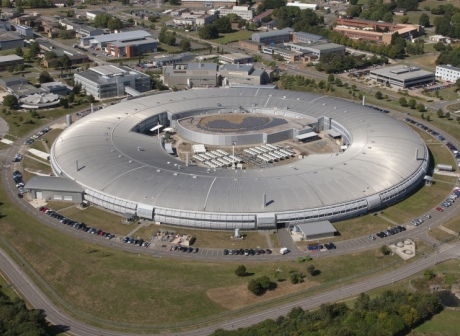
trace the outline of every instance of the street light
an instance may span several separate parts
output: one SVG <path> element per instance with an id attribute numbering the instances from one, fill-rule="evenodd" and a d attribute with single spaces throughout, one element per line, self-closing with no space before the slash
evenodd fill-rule
<path id="1" fill-rule="evenodd" d="M 235 168 L 235 149 L 236 141 L 233 141 L 232 146 L 233 151 L 232 152 L 233 168 Z"/>

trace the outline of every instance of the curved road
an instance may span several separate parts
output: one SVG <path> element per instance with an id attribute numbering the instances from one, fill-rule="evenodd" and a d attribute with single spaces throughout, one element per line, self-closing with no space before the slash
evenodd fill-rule
<path id="1" fill-rule="evenodd" d="M 268 318 L 274 318 L 287 313 L 294 307 L 299 306 L 305 309 L 310 309 L 328 302 L 335 302 L 375 288 L 380 287 L 405 278 L 445 260 L 456 257 L 460 257 L 460 244 L 454 245 L 444 245 L 436 254 L 407 265 L 393 272 L 377 276 L 366 281 L 347 286 L 283 305 L 280 307 L 272 308 L 224 323 L 191 331 L 178 332 L 173 335 L 207 335 L 218 328 L 233 329 L 248 326 Z M 131 252 L 150 254 L 154 256 L 163 256 L 181 258 L 190 258 L 202 260 L 236 261 L 243 258 L 247 261 L 252 260 L 280 260 L 293 259 L 305 253 L 298 251 L 286 256 L 267 255 L 255 256 L 248 259 L 244 256 L 224 256 L 216 250 L 204 249 L 197 254 L 172 253 L 166 250 L 146 249 L 131 245 L 110 241 L 97 236 L 87 234 L 64 225 L 58 221 L 36 210 L 29 204 L 16 197 L 17 190 L 11 177 L 10 163 L 13 156 L 19 151 L 25 151 L 26 147 L 20 144 L 28 137 L 24 137 L 9 148 L 3 158 L 3 168 L 9 169 L 2 169 L 2 182 L 12 201 L 21 209 L 50 227 L 80 239 L 84 239 L 93 243 L 112 248 L 116 248 Z M 33 307 L 42 309 L 46 312 L 48 320 L 55 325 L 68 326 L 71 333 L 78 335 L 118 335 L 122 336 L 139 334 L 103 330 L 86 324 L 75 319 L 60 311 L 37 287 L 25 273 L 22 268 L 15 264 L 5 252 L 0 249 L 0 267 L 9 279 Z M 423 237 L 428 229 L 441 224 L 451 217 L 460 212 L 460 204 L 456 204 L 442 213 L 432 213 L 433 219 L 423 225 L 399 234 L 393 238 L 398 240 L 411 237 Z M 330 252 L 337 255 L 380 247 L 383 242 L 390 243 L 391 236 L 383 240 L 370 241 L 367 237 L 368 243 L 361 243 L 359 247 L 354 246 L 344 247 Z M 348 241 L 337 242 L 338 246 Z M 398 114 L 394 116 L 402 118 L 403 114 Z M 350 241 L 362 239 L 362 237 L 350 240 Z"/>

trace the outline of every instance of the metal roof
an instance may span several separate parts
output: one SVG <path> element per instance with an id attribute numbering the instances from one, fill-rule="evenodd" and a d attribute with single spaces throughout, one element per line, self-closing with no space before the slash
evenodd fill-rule
<path id="1" fill-rule="evenodd" d="M 305 236 L 317 235 L 322 234 L 330 233 L 334 233 L 337 231 L 334 227 L 330 222 L 331 221 L 320 221 L 318 222 L 314 222 L 296 225 L 302 232 Z"/>
<path id="2" fill-rule="evenodd" d="M 410 67 L 402 65 L 393 66 L 387 67 L 371 70 L 370 73 L 381 76 L 385 76 L 391 78 L 395 78 L 401 80 L 408 80 L 426 76 L 431 75 L 434 77 L 434 73 L 430 72 L 414 67 Z"/>
<path id="3" fill-rule="evenodd" d="M 92 37 L 92 40 L 96 40 L 99 43 L 104 43 L 114 41 L 122 41 L 128 39 L 133 39 L 140 38 L 151 37 L 151 34 L 143 30 L 137 30 L 135 31 L 131 31 L 119 33 L 115 33 L 102 35 L 97 35 Z"/>
<path id="4" fill-rule="evenodd" d="M 280 214 L 341 205 L 347 202 L 366 202 L 366 198 L 386 193 L 397 185 L 407 188 L 427 165 L 426 158 L 427 150 L 423 141 L 416 132 L 397 120 L 366 106 L 332 97 L 298 92 L 251 88 L 224 89 L 220 88 L 181 91 L 141 97 L 114 105 L 80 119 L 59 135 L 52 147 L 51 162 L 55 172 L 71 178 L 81 185 L 105 195 L 127 201 L 153 205 L 156 210 L 165 209 L 198 213 L 258 213 L 267 212 Z M 130 131 L 138 124 L 160 113 L 175 115 L 194 110 L 217 109 L 243 107 L 250 109 L 254 106 L 263 107 L 265 113 L 292 113 L 300 117 L 317 118 L 327 116 L 346 130 L 351 142 L 347 150 L 342 153 L 310 155 L 289 165 L 282 165 L 264 169 L 233 170 L 227 169 L 210 170 L 197 166 L 185 166 L 184 162 L 167 154 L 161 144 L 161 139 Z M 261 204 L 261 196 L 265 193 L 272 202 L 264 208 Z M 82 169 L 76 169 L 76 159 Z"/>
<path id="5" fill-rule="evenodd" d="M 296 136 L 296 140 L 297 139 L 301 140 L 310 138 L 318 136 L 319 135 L 315 132 L 310 132 L 302 134 Z"/>
<path id="6" fill-rule="evenodd" d="M 7 55 L 5 56 L 0 56 L 0 63 L 10 61 L 16 61 L 23 60 L 23 58 L 19 56 L 15 55 Z"/>
<path id="7" fill-rule="evenodd" d="M 29 179 L 25 185 L 25 189 L 41 190 L 64 191 L 73 192 L 77 192 L 81 193 L 85 190 L 82 186 L 75 182 L 66 178 L 55 177 L 47 176 L 34 176 Z"/>

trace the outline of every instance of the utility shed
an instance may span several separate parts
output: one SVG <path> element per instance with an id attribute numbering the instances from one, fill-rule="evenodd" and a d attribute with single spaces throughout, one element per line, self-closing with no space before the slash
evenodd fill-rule
<path id="1" fill-rule="evenodd" d="M 454 170 L 452 165 L 440 164 L 439 164 L 435 167 L 439 170 L 444 171 L 452 171 Z"/>
<path id="2" fill-rule="evenodd" d="M 338 132 L 332 129 L 328 131 L 328 135 L 332 138 L 335 139 L 339 139 L 341 138 L 341 134 Z"/>
<path id="3" fill-rule="evenodd" d="M 296 139 L 299 141 L 304 142 L 308 142 L 313 141 L 319 139 L 319 137 L 317 133 L 313 132 L 310 132 L 302 134 L 296 136 Z"/>
<path id="4" fill-rule="evenodd" d="M 317 239 L 328 238 L 333 237 L 335 232 L 337 231 L 332 224 L 328 221 L 321 221 L 317 222 L 314 222 L 302 224 L 295 225 L 294 230 L 302 233 L 304 240 L 312 240 Z"/>
<path id="5" fill-rule="evenodd" d="M 83 202 L 83 196 L 84 188 L 75 182 L 65 178 L 45 176 L 33 176 L 25 185 L 25 187 L 29 192 L 32 198 L 50 201 L 66 201 L 78 203 Z"/>

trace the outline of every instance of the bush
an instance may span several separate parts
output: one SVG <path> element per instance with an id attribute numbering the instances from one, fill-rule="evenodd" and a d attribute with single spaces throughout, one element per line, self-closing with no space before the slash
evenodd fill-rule
<path id="1" fill-rule="evenodd" d="M 242 277 L 246 276 L 247 272 L 246 267 L 244 265 L 240 265 L 236 268 L 235 273 L 238 277 Z"/>
<path id="2" fill-rule="evenodd" d="M 275 284 L 270 280 L 268 276 L 264 276 L 251 280 L 248 284 L 248 290 L 252 292 L 254 294 L 258 296 L 263 295 L 268 289 L 272 288 Z"/>
<path id="3" fill-rule="evenodd" d="M 303 281 L 304 276 L 301 272 L 297 271 L 291 271 L 290 274 L 290 280 L 292 284 L 297 284 L 303 282 L 304 280 Z"/>
<path id="4" fill-rule="evenodd" d="M 391 251 L 386 245 L 383 245 L 380 250 L 383 255 L 389 255 Z"/>

